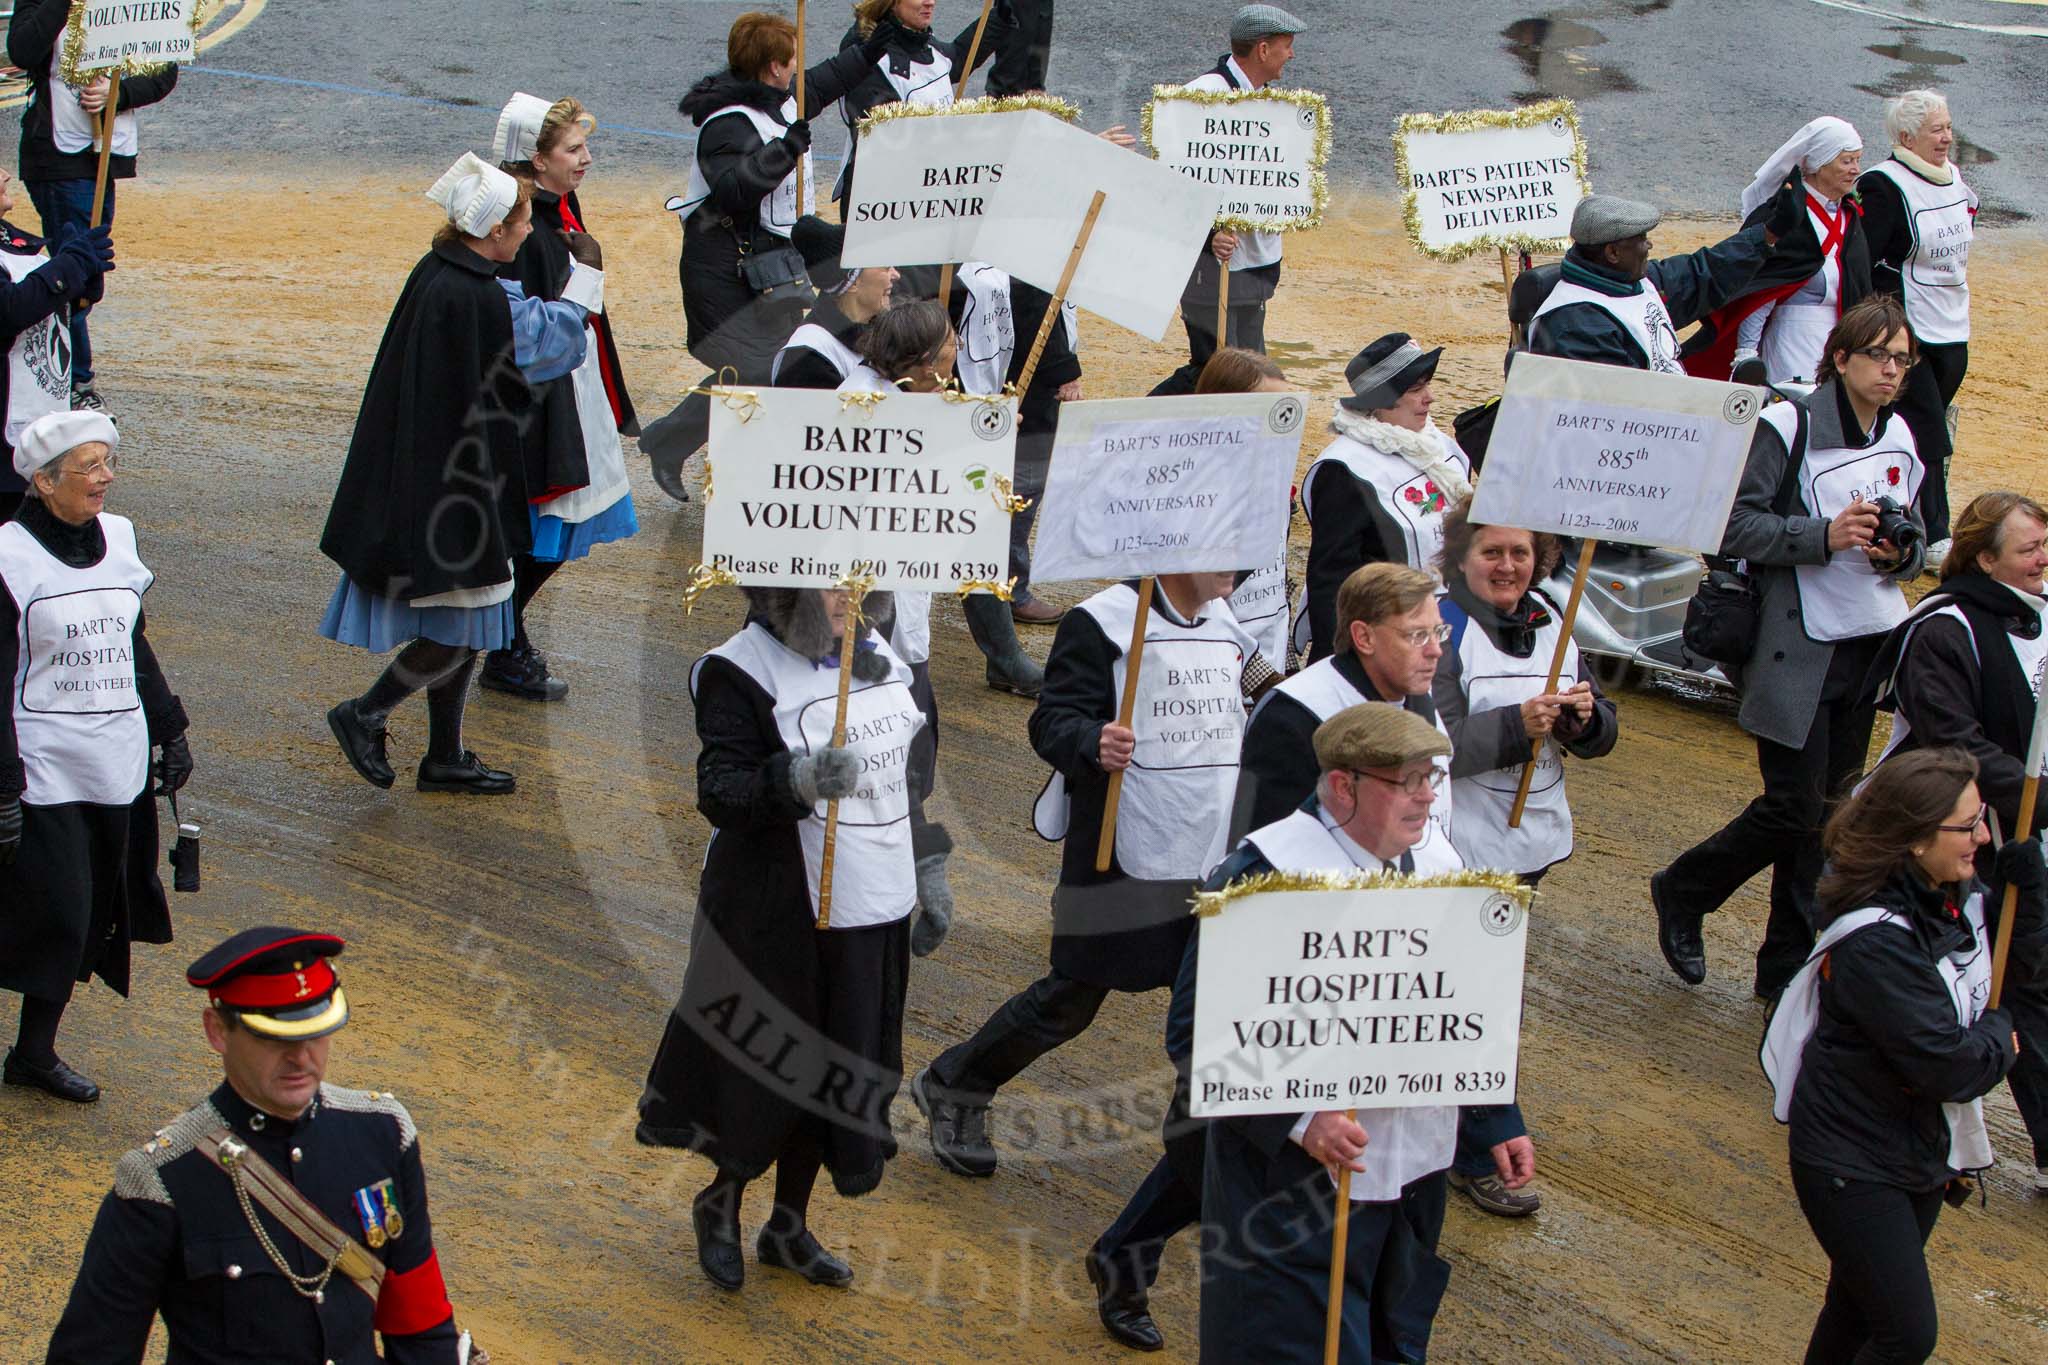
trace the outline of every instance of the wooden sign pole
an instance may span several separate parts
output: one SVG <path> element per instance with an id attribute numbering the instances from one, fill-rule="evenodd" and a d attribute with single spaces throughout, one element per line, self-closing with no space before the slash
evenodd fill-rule
<path id="1" fill-rule="evenodd" d="M 1147 575 L 1138 582 L 1138 602 L 1131 636 L 1125 657 L 1126 671 L 1117 724 L 1126 730 L 1131 727 L 1150 609 L 1155 586 L 1155 578 Z M 1110 775 L 1095 865 L 1097 872 L 1108 872 L 1113 857 L 1118 808 L 1125 769 L 1119 769 Z"/>
<path id="2" fill-rule="evenodd" d="M 1503 247 L 1498 249 L 1502 276 L 1506 292 L 1505 299 L 1507 305 L 1512 305 L 1512 291 L 1517 272 L 1512 258 L 1507 248 Z M 1510 320 L 1508 331 L 1508 339 L 1511 347 L 1519 346 L 1521 341 L 1517 325 Z"/>
<path id="3" fill-rule="evenodd" d="M 796 30 L 794 93 L 797 118 L 801 120 L 808 118 L 806 110 L 806 43 L 806 0 L 796 0 L 795 26 Z M 797 158 L 796 172 L 797 178 L 795 216 L 800 219 L 806 212 L 807 171 L 808 151 Z M 845 690 L 842 684 L 842 697 Z"/>
<path id="4" fill-rule="evenodd" d="M 964 100 L 966 87 L 977 62 L 980 47 L 991 16 L 993 0 L 984 0 L 980 16 L 966 56 L 965 62 L 955 86 L 954 94 L 955 100 Z"/>
<path id="5" fill-rule="evenodd" d="M 2039 698 L 2027 758 L 2026 774 L 2014 837 L 2022 842 L 2033 834 L 2044 748 L 2048 741 L 2048 688 L 2043 688 Z M 2003 895 L 2000 921 L 1995 936 L 1989 1003 L 1989 1008 L 1998 1008 L 2002 995 L 2002 988 L 2017 911 L 2017 887 L 2008 885 Z"/>
<path id="6" fill-rule="evenodd" d="M 107 192 L 120 82 L 119 70 L 113 70 L 109 76 L 110 83 L 107 98 L 100 121 L 100 144 L 96 183 L 89 222 L 91 229 L 100 226 Z"/>
<path id="7" fill-rule="evenodd" d="M 1051 298 L 1017 382 L 1017 389 L 1020 394 L 1028 390 L 1049 339 L 1051 329 L 1059 319 L 1065 299 L 1105 201 L 1105 193 L 1099 189 L 1094 194 L 1063 271 L 1057 288 Z"/>
<path id="8" fill-rule="evenodd" d="M 1220 350 L 1229 344 L 1227 326 L 1231 270 L 1228 262 L 1219 260 L 1218 296 L 1215 319 L 1215 349 Z"/>
<path id="9" fill-rule="evenodd" d="M 1352 1170 L 1348 1165 L 1340 1169 L 1337 1182 L 1336 1201 L 1326 1315 L 1325 1365 L 1339 1365 L 1343 1308 L 1345 1298 L 1344 1287 Z M 1346 1111 L 1346 1118 L 1355 1122 L 1356 1109 Z"/>
<path id="10" fill-rule="evenodd" d="M 1558 642 L 1553 654 L 1545 690 L 1545 695 L 1557 692 L 1564 661 L 1572 641 L 1573 627 L 1598 544 L 1596 539 L 1588 538 L 1583 542 L 1574 579 L 1563 615 Z M 1546 738 L 1533 743 L 1530 759 L 1524 765 L 1508 821 L 1509 828 L 1518 828 L 1531 789 L 1536 763 Z"/>
<path id="11" fill-rule="evenodd" d="M 831 744 L 835 749 L 845 744 L 847 715 L 853 662 L 863 630 L 861 607 L 864 591 L 855 587 L 847 589 L 846 622 L 841 634 L 836 710 Z M 821 931 L 829 928 L 836 836 L 839 817 L 839 799 L 828 801 L 825 833 L 821 859 L 816 927 Z"/>

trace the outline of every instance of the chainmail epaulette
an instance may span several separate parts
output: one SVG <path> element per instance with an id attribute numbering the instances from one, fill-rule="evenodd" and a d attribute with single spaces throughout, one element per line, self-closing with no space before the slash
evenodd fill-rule
<path id="1" fill-rule="evenodd" d="M 386 1114 L 395 1119 L 399 1129 L 401 1152 L 409 1149 L 416 1141 L 417 1129 L 406 1107 L 391 1093 L 344 1089 L 323 1084 L 321 1088 L 321 1104 L 341 1111 Z"/>
<path id="2" fill-rule="evenodd" d="M 122 1199 L 143 1199 L 170 1205 L 173 1201 L 158 1172 L 161 1167 L 191 1151 L 200 1137 L 226 1125 L 226 1120 L 208 1100 L 184 1113 L 156 1132 L 155 1136 L 141 1147 L 127 1152 L 116 1165 L 114 1193 Z"/>

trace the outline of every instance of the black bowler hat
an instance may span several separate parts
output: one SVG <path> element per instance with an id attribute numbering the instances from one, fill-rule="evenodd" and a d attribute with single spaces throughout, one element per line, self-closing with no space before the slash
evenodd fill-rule
<path id="1" fill-rule="evenodd" d="M 348 1000 L 328 959 L 342 952 L 346 944 L 339 936 L 268 926 L 240 931 L 192 963 L 187 972 L 188 984 L 206 990 L 210 1006 L 234 1011 L 252 1032 L 277 1040 L 302 1041 L 321 1037 L 341 1029 L 349 1020 Z"/>
<path id="2" fill-rule="evenodd" d="M 797 220 L 791 231 L 791 243 L 804 259 L 813 286 L 821 291 L 832 291 L 843 283 L 847 273 L 840 263 L 845 233 L 843 226 L 831 223 L 817 216 L 807 214 Z"/>
<path id="3" fill-rule="evenodd" d="M 1339 399 L 1341 406 L 1363 413 L 1392 407 L 1406 390 L 1434 376 L 1443 347 L 1426 352 L 1407 333 L 1397 332 L 1385 335 L 1366 346 L 1346 366 L 1345 377 L 1352 390 L 1351 396 Z"/>

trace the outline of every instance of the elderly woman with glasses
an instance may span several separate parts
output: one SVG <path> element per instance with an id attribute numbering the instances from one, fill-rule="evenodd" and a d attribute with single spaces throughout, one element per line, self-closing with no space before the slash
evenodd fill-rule
<path id="1" fill-rule="evenodd" d="M 28 486 L 20 513 L 0 530 L 0 671 L 10 682 L 10 701 L 0 721 L 0 989 L 22 994 L 20 1029 L 0 1079 L 82 1104 L 98 1099 L 99 1087 L 57 1057 L 54 1038 L 74 985 L 96 975 L 124 997 L 129 990 L 131 942 L 168 943 L 172 929 L 157 866 L 157 828 L 149 787 L 152 747 L 161 750 L 156 769 L 163 792 L 180 790 L 192 772 L 184 711 L 170 689 L 144 633 L 142 599 L 154 578 L 139 556 L 134 524 L 103 509 L 115 472 L 117 431 L 100 412 L 66 411 L 44 415 L 22 431 L 12 462 Z"/>

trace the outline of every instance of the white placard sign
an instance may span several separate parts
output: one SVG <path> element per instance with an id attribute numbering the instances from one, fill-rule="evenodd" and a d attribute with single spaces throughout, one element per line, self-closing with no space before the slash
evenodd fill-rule
<path id="1" fill-rule="evenodd" d="M 83 74 L 119 68 L 134 73 L 194 61 L 202 0 L 73 0 L 61 54 L 62 73 L 67 80 Z"/>
<path id="2" fill-rule="evenodd" d="M 763 389 L 754 404 L 713 402 L 704 522 L 703 564 L 732 573 L 740 585 L 829 588 L 853 574 L 872 575 L 878 590 L 950 591 L 966 583 L 1007 580 L 1010 512 L 1003 492 L 1014 466 L 1015 408 L 1010 400 L 950 401 L 937 394 L 893 394 L 872 405 L 845 402 L 841 394 L 825 390 Z"/>
<path id="3" fill-rule="evenodd" d="M 1032 577 L 1051 581 L 1261 568 L 1272 563 L 1287 534 L 1291 483 L 1298 457 L 1306 404 L 1300 394 L 1230 394 L 1063 403 L 1037 528 Z"/>
<path id="4" fill-rule="evenodd" d="M 1104 204 L 1065 300 L 1156 341 L 1163 337 L 1223 203 L 1222 190 L 1198 184 L 1143 156 L 1050 118 L 1033 123 L 1010 155 L 1002 182 L 990 193 L 971 259 L 988 262 L 1046 291 L 1056 291 L 1096 190 L 1105 192 Z"/>
<path id="5" fill-rule="evenodd" d="M 1238 897 L 1201 921 L 1191 1072 L 1191 1111 L 1195 1117 L 1512 1102 L 1515 1095 L 1528 913 L 1522 899 L 1484 886 L 1263 892 Z"/>
<path id="6" fill-rule="evenodd" d="M 1744 469 L 1763 394 L 1755 387 L 1524 353 L 1515 356 L 1471 512 L 1475 522 L 1647 546 L 1717 554 Z"/>
<path id="7" fill-rule="evenodd" d="M 847 267 L 958 263 L 979 259 L 971 253 L 992 191 L 1004 178 L 1006 162 L 1018 141 L 1043 125 L 1061 122 L 1050 114 L 1032 109 L 981 114 L 902 117 L 881 121 L 861 132 L 852 185 L 841 207 L 846 232 L 840 261 Z"/>
<path id="8" fill-rule="evenodd" d="M 1162 165 L 1199 183 L 1222 190 L 1225 197 L 1216 227 L 1243 230 L 1285 230 L 1313 226 L 1320 217 L 1326 192 L 1321 174 L 1328 147 L 1328 110 L 1321 98 L 1304 92 L 1275 90 L 1246 91 L 1224 96 L 1160 87 L 1146 112 L 1147 140 Z"/>
<path id="9" fill-rule="evenodd" d="M 1569 101 L 1557 100 L 1519 110 L 1404 116 L 1395 135 L 1396 166 L 1411 243 L 1427 255 L 1455 260 L 1482 249 L 1562 250 L 1568 244 L 1572 212 L 1590 189 L 1575 110 Z"/>

